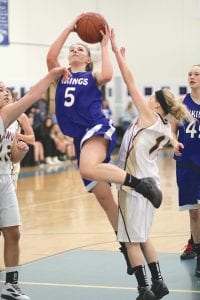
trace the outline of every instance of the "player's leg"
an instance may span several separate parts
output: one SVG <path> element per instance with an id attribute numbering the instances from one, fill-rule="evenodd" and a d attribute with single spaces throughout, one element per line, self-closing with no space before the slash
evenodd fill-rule
<path id="1" fill-rule="evenodd" d="M 108 182 L 102 181 L 103 182 L 91 181 L 86 179 L 82 177 L 83 182 L 88 192 L 93 192 L 95 195 L 98 201 L 104 210 L 113 229 L 116 235 L 117 235 L 117 231 L 118 211 L 118 205 L 116 201 L 115 201 L 112 193 L 110 184 Z M 82 150 L 81 145 L 81 140 L 83 139 L 75 138 L 74 140 L 74 144 L 77 161 L 79 166 L 80 162 L 80 158 Z M 104 161 L 110 161 L 110 157 L 112 150 L 113 147 L 110 146 L 108 150 L 106 146 L 103 150 L 105 151 L 102 154 L 101 160 Z M 125 258 L 127 265 L 127 273 L 130 265 L 125 244 L 123 242 L 123 249 L 124 251 L 122 252 Z M 86 166 L 88 161 L 90 161 L 90 156 L 86 156 L 84 162 Z M 113 140 L 109 142 L 112 144 Z M 120 244 L 121 246 L 122 248 L 122 244 Z"/>
<path id="2" fill-rule="evenodd" d="M 119 198 L 118 230 L 118 240 L 122 242 L 126 242 L 128 252 L 128 256 L 132 267 L 132 272 L 135 276 L 138 284 L 138 289 L 139 293 L 138 300 L 149 299 L 157 299 L 152 291 L 147 278 L 145 267 L 145 260 L 140 245 L 141 241 L 146 240 L 146 235 L 149 231 L 152 219 L 148 223 L 146 219 L 146 215 L 149 214 L 153 218 L 155 210 L 151 204 L 144 198 L 140 195 L 135 193 L 131 194 L 123 190 L 119 190 L 118 198 Z"/>
<path id="3" fill-rule="evenodd" d="M 113 196 L 110 185 L 106 182 L 100 182 L 95 185 L 95 186 L 92 190 L 92 191 L 95 195 L 99 203 L 105 212 L 112 227 L 116 235 L 117 235 L 118 214 L 118 205 Z M 120 243 L 120 247 L 119 249 L 123 255 L 125 259 L 127 266 L 127 273 L 131 275 L 132 273 L 132 268 L 130 264 L 125 243 L 121 242 Z"/>
<path id="4" fill-rule="evenodd" d="M 1 299 L 26 300 L 30 300 L 30 298 L 23 293 L 18 284 L 19 260 L 19 242 L 20 236 L 19 227 L 21 223 L 20 218 L 18 202 L 14 185 L 11 176 L 7 175 L 0 175 L 0 181 L 3 192 L 1 193 L 0 210 L 0 226 L 4 239 L 4 260 L 6 275 L 5 285 L 3 287 L 1 294 Z"/>
<path id="5" fill-rule="evenodd" d="M 114 198 L 112 193 L 110 185 L 106 182 L 100 182 L 95 185 L 95 186 L 92 190 L 92 191 L 95 195 L 99 203 L 105 212 L 112 227 L 113 227 L 114 231 L 117 231 L 117 227 L 118 211 L 118 207 L 117 203 Z"/>
<path id="6" fill-rule="evenodd" d="M 148 239 L 145 243 L 141 243 L 141 248 L 144 255 L 146 261 L 147 261 L 150 272 L 151 272 L 152 286 L 151 288 L 154 293 L 158 299 L 162 299 L 161 298 L 169 293 L 169 291 L 164 281 L 162 276 L 160 267 L 156 251 L 150 240 Z"/>
<path id="7" fill-rule="evenodd" d="M 191 234 L 190 238 L 189 238 L 187 243 L 181 255 L 180 256 L 181 259 L 184 260 L 188 259 L 192 259 L 196 257 L 196 253 L 194 247 L 194 242 L 192 234 Z"/>
<path id="8" fill-rule="evenodd" d="M 158 188 L 153 178 L 145 178 L 139 179 L 127 173 L 123 170 L 116 166 L 112 164 L 102 163 L 105 159 L 105 155 L 108 147 L 109 141 L 101 136 L 95 136 L 86 141 L 82 147 L 81 151 L 80 160 L 80 172 L 82 177 L 92 180 L 100 181 L 104 181 L 116 183 L 132 187 L 146 198 L 150 200 L 153 205 L 157 208 L 161 205 L 162 199 L 162 193 Z M 90 157 L 90 160 L 87 158 Z"/>
<path id="9" fill-rule="evenodd" d="M 198 237 L 198 233 L 195 233 L 196 231 L 196 226 L 197 226 L 198 229 L 198 222 L 199 217 L 196 209 L 200 206 L 197 204 L 199 197 L 200 199 L 200 185 L 199 178 L 200 174 L 199 171 L 196 171 L 192 169 L 187 169 L 185 168 L 177 162 L 176 165 L 176 173 L 179 196 L 179 206 L 180 210 L 189 209 L 190 228 L 191 234 L 191 239 L 188 240 L 188 245 L 187 243 L 186 247 L 180 257 L 182 259 L 186 259 L 193 258 L 197 255 L 196 254 L 194 247 L 194 234 L 197 236 L 196 238 L 196 242 L 198 242 Z M 190 187 L 188 190 L 188 186 Z"/>
<path id="10" fill-rule="evenodd" d="M 128 251 L 128 255 L 132 266 L 133 274 L 134 274 L 138 284 L 138 289 L 139 295 L 136 300 L 141 300 L 145 299 L 150 300 L 156 300 L 157 298 L 153 291 L 151 291 L 151 288 L 148 281 L 145 266 L 145 262 L 143 254 L 141 250 L 140 243 L 126 243 L 126 244 Z"/>
<path id="11" fill-rule="evenodd" d="M 196 273 L 195 273 L 197 277 L 200 277 L 200 208 L 196 209 L 193 209 L 189 211 L 190 217 L 190 224 L 192 235 L 194 239 L 194 248 L 197 255 Z"/>

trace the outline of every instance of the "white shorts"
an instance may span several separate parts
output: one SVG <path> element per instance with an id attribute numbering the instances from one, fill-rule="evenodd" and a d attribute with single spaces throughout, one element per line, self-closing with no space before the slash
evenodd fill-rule
<path id="1" fill-rule="evenodd" d="M 118 228 L 118 233 L 117 237 L 120 242 L 144 243 L 148 239 L 149 233 L 153 220 L 155 212 L 155 209 L 149 200 L 148 200 L 141 195 L 135 192 L 135 195 L 125 192 L 127 191 L 119 190 L 119 205 Z"/>
<path id="2" fill-rule="evenodd" d="M 13 179 L 11 175 L 0 175 L 0 228 L 15 226 L 21 225 L 19 209 L 18 200 L 17 201 L 16 190 L 13 181 Z"/>

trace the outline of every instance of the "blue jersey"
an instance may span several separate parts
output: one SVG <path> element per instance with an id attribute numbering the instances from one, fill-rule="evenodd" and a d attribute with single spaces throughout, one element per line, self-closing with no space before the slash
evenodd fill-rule
<path id="1" fill-rule="evenodd" d="M 97 83 L 91 72 L 77 72 L 72 74 L 72 76 L 68 78 L 68 80 L 63 82 L 62 79 L 60 79 L 57 86 L 55 98 L 56 104 L 56 115 L 58 123 L 63 133 L 72 137 L 80 137 L 89 129 L 100 123 L 105 123 L 105 117 L 102 111 L 102 93 L 98 87 L 97 88 Z"/>
<path id="2" fill-rule="evenodd" d="M 197 165 L 195 166 L 200 166 L 200 104 L 195 103 L 192 98 L 190 94 L 187 94 L 183 101 L 183 105 L 184 103 L 188 109 L 193 117 L 195 118 L 195 120 L 191 122 L 186 121 L 182 124 L 178 126 L 178 138 L 179 142 L 183 143 L 184 147 L 184 149 L 182 149 L 182 155 L 179 157 L 175 156 L 175 158 L 179 163 L 187 165 L 192 164 Z"/>

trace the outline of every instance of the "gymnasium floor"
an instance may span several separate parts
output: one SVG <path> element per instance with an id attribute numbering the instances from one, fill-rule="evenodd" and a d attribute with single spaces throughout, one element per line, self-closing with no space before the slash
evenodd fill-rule
<path id="1" fill-rule="evenodd" d="M 34 300 L 64 300 L 68 299 L 75 300 L 134 300 L 137 296 L 137 286 L 135 277 L 126 275 L 124 259 L 118 249 L 118 245 L 111 227 L 103 211 L 93 196 L 85 191 L 75 164 L 68 162 L 59 165 L 41 168 L 22 168 L 18 185 L 18 196 L 20 204 L 22 220 L 21 255 L 21 264 L 20 281 L 24 291 Z M 200 278 L 195 277 L 195 259 L 187 261 L 181 261 L 179 257 L 183 247 L 188 238 L 189 226 L 188 212 L 179 212 L 177 205 L 177 192 L 175 178 L 174 162 L 169 148 L 160 157 L 158 162 L 161 176 L 161 182 L 164 195 L 164 200 L 161 208 L 157 211 L 151 234 L 152 239 L 159 253 L 161 269 L 171 293 L 163 299 L 174 300 L 195 300 L 200 299 Z M 1 286 L 4 281 L 4 272 L 0 272 L 0 279 Z M 116 198 L 116 188 L 112 186 L 113 192 Z"/>
<path id="2" fill-rule="evenodd" d="M 55 255 L 23 265 L 21 271 L 21 281 L 24 291 L 33 299 L 41 300 L 45 299 L 52 300 L 62 300 L 66 299 L 79 300 L 88 300 L 92 299 L 99 300 L 108 300 L 112 299 L 119 300 L 129 300 L 137 298 L 137 288 L 134 277 L 125 274 L 124 263 L 123 259 L 120 253 L 115 251 L 101 251 L 93 250 L 75 249 Z M 180 261 L 179 256 L 175 254 L 169 254 L 160 254 L 160 260 L 165 278 L 170 290 L 170 294 L 165 297 L 165 299 L 172 300 L 198 300 L 200 297 L 200 280 L 194 276 L 195 260 L 189 261 Z"/>

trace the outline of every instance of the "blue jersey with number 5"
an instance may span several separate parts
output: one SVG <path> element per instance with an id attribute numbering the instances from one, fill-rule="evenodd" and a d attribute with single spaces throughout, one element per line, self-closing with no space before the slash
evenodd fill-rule
<path id="1" fill-rule="evenodd" d="M 179 157 L 174 156 L 176 160 L 181 162 L 184 163 L 191 163 L 200 166 L 200 104 L 195 103 L 190 94 L 187 94 L 183 101 L 183 104 L 185 104 L 191 114 L 195 119 L 193 122 L 189 122 L 185 121 L 184 122 L 183 124 L 178 126 L 178 140 L 184 145 L 184 149 L 182 151 L 182 155 Z"/>
<path id="2" fill-rule="evenodd" d="M 55 98 L 56 104 L 56 115 L 58 123 L 63 133 L 72 137 L 78 137 L 82 135 L 87 130 L 100 123 L 104 123 L 106 121 L 103 113 L 102 112 L 102 93 L 98 87 L 96 81 L 91 72 L 78 72 L 74 73 L 70 73 L 73 75 L 63 82 L 62 79 L 60 79 L 57 86 Z"/>

